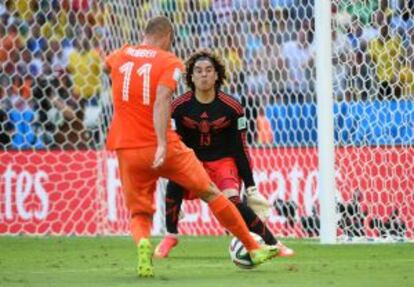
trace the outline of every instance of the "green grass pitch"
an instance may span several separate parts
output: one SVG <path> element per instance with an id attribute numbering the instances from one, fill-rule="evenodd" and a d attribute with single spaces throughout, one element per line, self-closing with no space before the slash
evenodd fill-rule
<path id="1" fill-rule="evenodd" d="M 287 244 L 296 250 L 297 254 L 294 258 L 279 258 L 254 270 L 240 270 L 230 261 L 227 249 L 231 237 L 182 237 L 180 244 L 166 260 L 154 260 L 156 277 L 152 279 L 140 279 L 135 276 L 135 250 L 132 240 L 126 237 L 66 238 L 0 237 L 0 286 L 8 287 L 23 286 L 55 287 L 78 286 L 102 287 L 107 286 L 166 286 L 170 287 L 199 286 L 223 286 L 238 287 L 247 286 L 251 287 L 272 286 L 283 287 L 330 286 L 369 287 L 373 286 L 408 287 L 414 286 L 414 244 L 380 244 L 324 246 L 310 240 L 285 240 Z M 160 238 L 154 238 L 153 243 L 157 243 Z"/>

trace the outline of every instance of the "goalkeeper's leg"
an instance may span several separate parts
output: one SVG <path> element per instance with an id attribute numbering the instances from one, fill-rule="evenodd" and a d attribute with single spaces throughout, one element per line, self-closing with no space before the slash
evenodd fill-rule
<path id="1" fill-rule="evenodd" d="M 234 196 L 229 198 L 232 203 L 236 206 L 243 218 L 247 225 L 249 230 L 261 236 L 267 245 L 276 245 L 278 241 L 277 240 L 266 226 L 248 205 L 244 203 L 240 200 L 239 196 Z"/>
<path id="2" fill-rule="evenodd" d="M 165 217 L 167 233 L 160 243 L 156 247 L 154 252 L 154 256 L 158 258 L 167 258 L 170 252 L 178 243 L 178 222 L 182 203 L 183 197 L 183 190 L 180 186 L 170 180 L 167 185 L 165 201 L 166 209 Z"/>
<path id="3" fill-rule="evenodd" d="M 246 223 L 250 231 L 251 231 L 261 236 L 267 245 L 272 245 L 276 246 L 279 250 L 278 256 L 285 257 L 292 256 L 294 255 L 294 251 L 284 245 L 279 241 L 275 238 L 271 231 L 269 230 L 265 224 L 255 213 L 247 204 L 241 201 L 239 196 L 233 196 L 229 198 L 232 203 L 236 206 Z"/>
<path id="4" fill-rule="evenodd" d="M 279 249 L 275 246 L 270 246 L 266 245 L 260 246 L 258 242 L 256 242 L 250 234 L 248 229 L 240 213 L 231 201 L 218 191 L 215 186 L 211 185 L 211 191 L 202 194 L 201 198 L 208 203 L 210 209 L 222 226 L 229 230 L 232 234 L 240 239 L 245 247 L 249 252 L 252 260 L 255 265 L 263 263 L 278 255 Z M 214 191 L 215 188 L 217 191 Z"/>
<path id="5" fill-rule="evenodd" d="M 223 227 L 230 231 L 234 236 L 238 237 L 249 252 L 253 262 L 256 265 L 260 264 L 272 259 L 279 251 L 275 246 L 262 246 L 251 236 L 246 224 L 237 209 L 218 189 L 212 182 L 202 165 L 198 160 L 193 151 L 178 141 L 175 147 L 168 155 L 165 163 L 160 169 L 160 176 L 174 181 L 185 188 L 186 190 L 190 190 L 207 203 L 211 211 Z"/>

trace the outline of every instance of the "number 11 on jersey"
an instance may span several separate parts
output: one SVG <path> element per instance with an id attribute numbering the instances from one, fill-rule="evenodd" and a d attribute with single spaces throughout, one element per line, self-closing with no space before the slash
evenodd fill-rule
<path id="1" fill-rule="evenodd" d="M 143 89 L 142 93 L 143 97 L 143 105 L 150 105 L 150 75 L 152 64 L 146 63 L 139 67 L 136 72 L 141 77 L 143 77 Z M 129 101 L 129 91 L 132 71 L 133 71 L 135 65 L 134 62 L 127 62 L 118 68 L 120 72 L 124 77 L 123 81 L 122 94 L 122 101 Z"/>

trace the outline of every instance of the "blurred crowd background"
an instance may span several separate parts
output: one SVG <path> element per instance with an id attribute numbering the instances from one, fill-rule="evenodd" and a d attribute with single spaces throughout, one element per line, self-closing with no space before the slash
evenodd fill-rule
<path id="1" fill-rule="evenodd" d="M 100 0 L 0 0 L 0 149 L 93 149 L 101 147 L 111 111 L 109 90 L 110 84 L 104 69 L 105 54 L 125 43 L 125 39 L 138 43 L 142 28 L 149 17 L 163 13 L 172 19 L 177 33 L 174 50 L 184 60 L 199 47 L 210 47 L 222 56 L 227 67 L 229 79 L 224 90 L 240 99 L 245 108 L 249 123 L 249 143 L 256 146 L 312 146 L 316 144 L 315 43 L 314 0 L 161 0 L 157 1 L 129 0 L 112 1 Z M 397 145 L 414 144 L 414 0 L 344 0 L 333 0 L 332 5 L 333 77 L 335 105 L 335 140 L 338 145 L 361 145 L 366 144 Z"/>

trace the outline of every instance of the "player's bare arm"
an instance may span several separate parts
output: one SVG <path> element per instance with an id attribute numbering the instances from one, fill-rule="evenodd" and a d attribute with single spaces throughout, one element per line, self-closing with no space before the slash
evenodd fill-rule
<path id="1" fill-rule="evenodd" d="M 157 88 L 156 99 L 154 104 L 153 117 L 154 126 L 157 138 L 157 149 L 154 158 L 153 164 L 153 168 L 156 169 L 163 165 L 166 156 L 167 136 L 167 131 L 168 125 L 170 118 L 171 110 L 170 112 L 171 100 L 173 91 L 168 87 L 160 84 Z"/>

